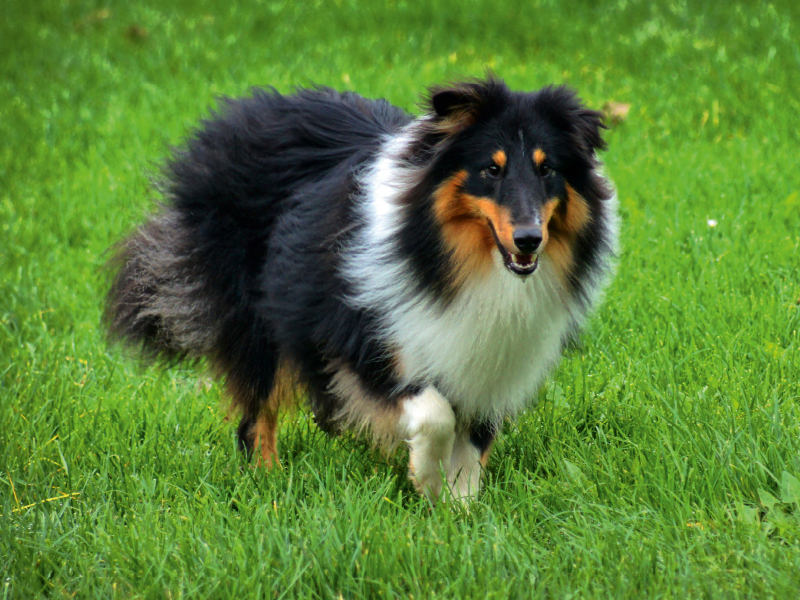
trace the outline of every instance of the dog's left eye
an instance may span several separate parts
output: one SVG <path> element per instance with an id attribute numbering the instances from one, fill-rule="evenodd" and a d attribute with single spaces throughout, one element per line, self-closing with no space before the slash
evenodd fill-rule
<path id="1" fill-rule="evenodd" d="M 554 170 L 545 164 L 543 164 L 539 166 L 540 175 L 543 177 L 550 177 L 555 173 Z"/>
<path id="2" fill-rule="evenodd" d="M 486 168 L 486 172 L 490 177 L 494 178 L 498 178 L 502 173 L 502 169 L 498 164 L 493 164 Z"/>

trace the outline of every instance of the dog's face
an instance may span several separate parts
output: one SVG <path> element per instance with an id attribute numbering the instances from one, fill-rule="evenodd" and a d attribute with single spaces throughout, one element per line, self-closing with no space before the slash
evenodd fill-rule
<path id="1" fill-rule="evenodd" d="M 592 221 L 592 206 L 586 198 L 595 198 L 592 187 L 596 163 L 594 151 L 604 145 L 599 133 L 602 126 L 599 113 L 585 109 L 573 93 L 565 88 L 548 88 L 532 94 L 512 93 L 503 84 L 490 79 L 487 83 L 469 84 L 433 92 L 431 120 L 443 133 L 442 150 L 434 169 L 440 182 L 434 193 L 434 214 L 441 226 L 442 235 L 463 277 L 490 264 L 493 252 L 498 252 L 506 268 L 515 275 L 525 278 L 536 272 L 540 254 L 546 253 L 567 274 L 575 261 L 575 243 Z"/>

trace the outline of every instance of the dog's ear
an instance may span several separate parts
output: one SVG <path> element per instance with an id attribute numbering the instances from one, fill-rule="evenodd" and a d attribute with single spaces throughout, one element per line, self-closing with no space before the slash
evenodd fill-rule
<path id="1" fill-rule="evenodd" d="M 452 132 L 458 131 L 474 123 L 477 118 L 488 111 L 499 107 L 507 91 L 505 84 L 490 73 L 485 80 L 477 80 L 458 83 L 443 87 L 438 87 L 430 89 L 429 104 L 431 113 L 435 120 L 446 126 Z"/>
<path id="2" fill-rule="evenodd" d="M 599 163 L 596 153 L 600 150 L 605 150 L 607 146 L 602 136 L 602 131 L 605 127 L 602 113 L 587 108 L 575 92 L 565 86 L 546 87 L 536 94 L 534 101 L 538 110 L 543 117 L 548 120 L 565 135 L 572 150 L 567 161 L 565 174 L 571 186 L 587 201 L 593 202 L 599 199 L 608 199 L 613 195 L 613 191 L 602 176 L 596 171 Z"/>
<path id="3" fill-rule="evenodd" d="M 597 150 L 605 150 L 607 146 L 601 134 L 602 130 L 607 128 L 603 121 L 603 114 L 586 107 L 574 91 L 565 86 L 546 87 L 539 92 L 537 102 L 544 113 L 549 116 L 556 126 L 568 133 L 577 149 L 589 160 L 593 159 Z"/>
<path id="4" fill-rule="evenodd" d="M 449 118 L 456 114 L 473 113 L 479 111 L 481 107 L 485 104 L 487 98 L 486 89 L 477 84 L 464 84 L 458 87 L 438 89 L 434 90 L 431 96 L 431 105 L 436 115 L 441 118 Z"/>
<path id="5" fill-rule="evenodd" d="M 590 149 L 593 153 L 598 150 L 605 150 L 607 145 L 600 132 L 608 127 L 604 123 L 604 115 L 600 112 L 586 108 L 582 106 L 573 115 L 574 121 L 574 133 L 582 142 L 585 148 Z"/>

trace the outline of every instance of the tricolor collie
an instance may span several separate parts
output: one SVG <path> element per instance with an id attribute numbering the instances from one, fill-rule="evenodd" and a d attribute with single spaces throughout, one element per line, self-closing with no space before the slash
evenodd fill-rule
<path id="1" fill-rule="evenodd" d="M 332 433 L 347 429 L 368 433 L 389 449 L 404 441 L 409 447 L 411 476 L 418 489 L 434 500 L 448 487 L 452 496 L 465 499 L 478 493 L 482 469 L 504 419 L 521 411 L 534 397 L 609 278 L 618 228 L 613 189 L 604 176 L 595 151 L 603 148 L 601 113 L 590 110 L 566 87 L 548 87 L 533 93 L 511 92 L 502 81 L 491 77 L 433 89 L 418 119 L 385 102 L 323 88 L 302 89 L 289 96 L 259 89 L 249 98 L 224 101 L 223 108 L 200 126 L 167 167 L 164 207 L 117 248 L 117 272 L 108 297 L 107 318 L 112 334 L 143 346 L 148 353 L 169 358 L 208 357 L 242 416 L 237 432 L 241 448 L 269 466 L 278 463 L 276 436 L 279 413 L 295 396 L 305 398 L 320 427 Z"/>

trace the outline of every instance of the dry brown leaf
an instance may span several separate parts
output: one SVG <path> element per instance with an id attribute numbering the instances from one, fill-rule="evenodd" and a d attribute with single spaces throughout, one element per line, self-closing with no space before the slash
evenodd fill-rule
<path id="1" fill-rule="evenodd" d="M 603 112 L 605 115 L 608 122 L 612 125 L 617 125 L 623 122 L 627 119 L 631 106 L 629 103 L 620 103 L 613 101 L 608 101 L 603 106 Z"/>
<path id="2" fill-rule="evenodd" d="M 130 25 L 126 31 L 126 37 L 130 40 L 136 42 L 144 40 L 149 34 L 148 30 L 144 28 L 139 25 L 134 23 Z"/>

